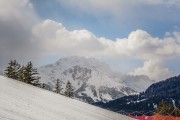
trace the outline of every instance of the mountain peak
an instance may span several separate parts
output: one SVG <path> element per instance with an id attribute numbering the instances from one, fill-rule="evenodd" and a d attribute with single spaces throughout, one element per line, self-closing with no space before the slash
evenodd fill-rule
<path id="1" fill-rule="evenodd" d="M 56 79 L 60 79 L 62 84 L 62 87 L 65 87 L 67 81 L 70 81 L 74 87 L 75 93 L 75 97 L 82 100 L 86 101 L 90 103 L 101 101 L 106 102 L 110 100 L 111 100 L 122 97 L 126 95 L 137 94 L 136 90 L 140 90 L 144 89 L 144 85 L 146 87 L 151 84 L 151 81 L 144 79 L 144 77 L 127 76 L 117 72 L 115 72 L 105 63 L 97 59 L 93 58 L 90 58 L 74 56 L 72 57 L 68 57 L 59 59 L 58 61 L 52 64 L 41 67 L 38 70 L 40 74 L 41 78 L 41 82 L 48 84 L 53 90 L 55 82 Z M 144 83 L 143 87 L 138 83 Z"/>
<path id="2" fill-rule="evenodd" d="M 77 66 L 86 67 L 90 69 L 105 73 L 110 73 L 108 72 L 112 71 L 110 67 L 106 63 L 94 58 L 90 57 L 82 57 L 76 56 L 72 56 L 70 57 L 62 58 L 57 61 L 54 65 L 58 66 L 56 67 L 61 66 L 61 68 L 70 68 L 74 66 Z"/>
<path id="3" fill-rule="evenodd" d="M 86 66 L 98 66 L 103 65 L 109 67 L 107 64 L 94 58 L 90 57 L 82 57 L 76 56 L 72 56 L 70 57 L 62 58 L 57 61 L 56 63 L 58 64 L 59 63 L 66 62 L 67 64 L 67 62 L 72 64 L 76 64 L 77 65 L 78 64 Z"/>
<path id="4" fill-rule="evenodd" d="M 61 80 L 62 86 L 64 88 L 68 80 L 69 81 L 70 81 L 74 87 L 75 93 L 75 97 L 79 99 L 81 99 L 90 103 L 101 101 L 107 102 L 107 101 L 121 97 L 127 95 L 136 93 L 134 90 L 119 82 L 120 77 L 119 79 L 107 64 L 98 60 L 94 58 L 89 58 L 73 56 L 74 57 L 68 57 L 59 59 L 58 61 L 53 64 L 47 65 L 40 68 L 38 70 L 40 73 L 42 79 L 40 80 L 44 83 L 49 84 L 52 88 L 53 90 L 54 86 L 54 82 L 57 78 Z"/>

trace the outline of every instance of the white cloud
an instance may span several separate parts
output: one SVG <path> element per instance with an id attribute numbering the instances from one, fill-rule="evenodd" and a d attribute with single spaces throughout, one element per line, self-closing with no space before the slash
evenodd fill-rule
<path id="1" fill-rule="evenodd" d="M 160 39 L 152 36 L 146 32 L 142 30 L 136 30 L 129 35 L 128 40 L 127 38 L 129 52 L 133 54 L 132 55 L 139 57 L 139 58 L 147 60 L 151 58 L 162 59 L 166 58 L 168 56 L 173 56 L 171 57 L 178 55 L 180 52 L 180 48 L 179 50 L 180 45 L 175 41 L 177 41 L 176 39 L 172 37 Z"/>
<path id="2" fill-rule="evenodd" d="M 179 35 L 177 32 L 173 33 L 166 37 L 162 39 L 153 37 L 145 31 L 139 30 L 134 31 L 129 34 L 128 38 L 114 40 L 109 40 L 105 38 L 99 38 L 90 32 L 86 30 L 77 30 L 69 31 L 60 23 L 50 20 L 46 20 L 33 28 L 33 33 L 41 43 L 45 52 L 45 53 L 62 56 L 60 55 L 72 55 L 85 56 L 100 57 L 119 58 L 123 58 L 136 59 L 145 60 L 143 68 L 138 68 L 131 74 L 138 75 L 145 75 L 149 76 L 152 80 L 160 80 L 170 76 L 172 73 L 168 68 L 164 67 L 164 61 L 168 59 L 172 59 L 180 55 Z"/>
<path id="3" fill-rule="evenodd" d="M 62 24 L 51 20 L 46 20 L 33 27 L 33 31 L 32 29 L 34 37 L 40 42 L 43 49 L 51 54 L 56 54 L 56 55 L 64 53 L 68 55 L 93 56 L 116 57 L 114 58 L 121 57 L 126 57 L 140 59 L 144 60 L 148 60 L 151 58 L 161 59 L 165 59 L 177 56 L 180 52 L 180 45 L 176 42 L 180 39 L 177 37 L 169 37 L 161 39 L 152 37 L 151 35 L 146 32 L 142 30 L 138 30 L 134 31 L 129 34 L 128 38 L 114 40 L 110 40 L 105 38 L 99 38 L 97 37 L 92 33 L 86 30 L 76 30 L 70 31 L 65 28 Z"/>
<path id="4" fill-rule="evenodd" d="M 170 70 L 163 65 L 163 61 L 152 59 L 154 60 L 149 60 L 144 62 L 144 66 L 139 68 L 137 68 L 134 70 L 135 71 L 129 74 L 136 75 L 147 75 L 150 79 L 160 81 L 158 80 L 162 80 L 167 79 L 167 78 L 172 76 L 173 74 Z"/>
<path id="5" fill-rule="evenodd" d="M 169 37 L 161 39 L 154 37 L 153 37 L 145 31 L 141 30 L 137 30 L 132 32 L 131 32 L 128 37 L 129 38 L 119 39 L 118 39 L 115 41 L 104 39 L 100 39 L 101 42 L 107 47 L 106 52 L 112 52 L 116 53 L 117 56 L 123 56 L 136 58 L 146 60 L 148 60 L 152 58 L 161 59 L 167 59 L 167 55 L 169 59 L 170 58 L 177 56 L 180 52 L 180 44 L 179 44 L 176 42 L 180 39 L 176 37 Z"/>
<path id="6" fill-rule="evenodd" d="M 87 56 L 87 55 L 91 56 L 95 56 L 104 49 L 104 47 L 100 42 L 96 36 L 90 32 L 86 30 L 77 30 L 69 31 L 61 24 L 51 20 L 45 20 L 45 21 L 39 24 L 33 28 L 33 32 L 34 34 L 41 43 L 43 47 L 44 51 L 48 52 L 49 54 L 60 55 L 74 55 Z"/>
<path id="7" fill-rule="evenodd" d="M 26 0 L 15 0 L 11 1 L 5 0 L 1 0 L 0 3 L 0 53 L 1 57 L 0 58 L 0 62 L 1 64 L 6 63 L 11 59 L 18 59 L 22 61 L 22 59 L 29 59 L 33 58 L 38 55 L 33 53 L 38 53 L 38 44 L 33 41 L 32 28 L 39 20 L 39 19 L 35 12 L 31 3 Z"/>

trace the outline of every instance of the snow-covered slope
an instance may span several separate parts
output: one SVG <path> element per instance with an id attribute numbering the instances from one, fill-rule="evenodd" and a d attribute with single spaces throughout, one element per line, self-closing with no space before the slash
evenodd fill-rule
<path id="1" fill-rule="evenodd" d="M 41 67 L 38 70 L 40 74 L 41 78 L 41 82 L 48 84 L 51 88 L 53 88 L 55 83 L 54 83 L 57 78 L 59 78 L 62 84 L 63 88 L 64 88 L 68 80 L 71 82 L 74 87 L 75 91 L 75 97 L 81 100 L 86 101 L 90 103 L 101 101 L 105 102 L 122 97 L 126 95 L 134 94 L 136 93 L 134 90 L 127 86 L 127 85 L 133 86 L 133 84 L 137 81 L 129 81 L 133 83 L 132 84 L 132 85 L 125 80 L 127 77 L 126 77 L 120 73 L 117 73 L 111 70 L 111 69 L 108 65 L 93 58 L 77 57 L 67 57 L 69 58 L 65 58 L 61 59 L 55 63 Z M 141 89 L 143 87 L 139 87 L 143 85 L 137 85 L 133 88 Z M 128 76 L 128 78 L 134 79 L 130 76 Z"/>
<path id="2" fill-rule="evenodd" d="M 81 102 L 76 100 L 59 95 L 49 91 L 45 90 L 14 80 L 0 76 L 0 120 L 131 120 L 131 118 L 112 112 Z"/>

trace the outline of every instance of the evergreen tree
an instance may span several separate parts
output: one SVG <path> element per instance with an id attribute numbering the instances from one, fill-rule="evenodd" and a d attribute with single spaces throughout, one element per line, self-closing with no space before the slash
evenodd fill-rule
<path id="1" fill-rule="evenodd" d="M 174 109 L 172 105 L 163 100 L 162 100 L 157 107 L 155 111 L 155 114 L 159 114 L 164 116 L 171 115 L 171 114 L 173 110 Z"/>
<path id="2" fill-rule="evenodd" d="M 41 83 L 41 88 L 45 89 L 45 83 L 43 83 L 42 85 Z"/>
<path id="3" fill-rule="evenodd" d="M 36 71 L 38 70 L 34 68 L 32 62 L 31 61 L 29 62 L 28 63 L 23 71 L 25 71 L 23 73 L 24 79 L 23 77 L 23 81 L 29 84 L 31 84 L 35 86 L 40 86 L 39 80 L 40 78 L 38 75 L 40 74 Z"/>
<path id="4" fill-rule="evenodd" d="M 65 95 L 68 97 L 71 97 L 71 99 L 74 95 L 73 88 L 70 82 L 68 81 L 66 85 L 65 91 Z"/>
<path id="5" fill-rule="evenodd" d="M 155 111 L 155 114 L 159 114 L 165 116 L 173 116 L 180 117 L 180 112 L 179 107 L 178 109 L 174 103 L 174 105 L 170 104 L 163 100 L 159 103 L 159 104 Z"/>
<path id="6" fill-rule="evenodd" d="M 51 91 L 53 91 L 51 87 L 49 87 L 51 86 L 44 83 L 40 83 L 40 87 L 43 89 Z M 54 92 L 55 92 L 55 91 L 54 90 Z"/>
<path id="7" fill-rule="evenodd" d="M 174 105 L 174 109 L 172 113 L 173 116 L 180 117 L 180 108 L 179 108 Z"/>
<path id="8" fill-rule="evenodd" d="M 59 94 L 61 93 L 62 88 L 60 87 L 62 87 L 60 83 L 60 80 L 58 78 L 56 81 L 55 87 L 55 91 L 53 91 Z"/>
<path id="9" fill-rule="evenodd" d="M 7 77 L 14 79 L 16 79 L 17 81 L 18 77 L 18 72 L 21 66 L 20 65 L 16 60 L 12 60 L 8 63 L 9 65 L 6 69 L 4 73 Z"/>
<path id="10" fill-rule="evenodd" d="M 24 66 L 23 66 L 19 69 L 18 74 L 18 80 L 24 82 L 25 82 L 26 78 L 25 76 L 26 70 Z"/>

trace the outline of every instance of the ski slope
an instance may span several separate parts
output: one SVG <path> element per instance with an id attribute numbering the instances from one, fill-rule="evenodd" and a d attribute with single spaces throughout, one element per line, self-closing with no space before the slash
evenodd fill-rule
<path id="1" fill-rule="evenodd" d="M 119 114 L 96 107 L 79 101 L 59 95 L 49 91 L 45 90 L 14 80 L 1 76 L 0 77 L 0 120 L 131 120 L 133 119 Z"/>

